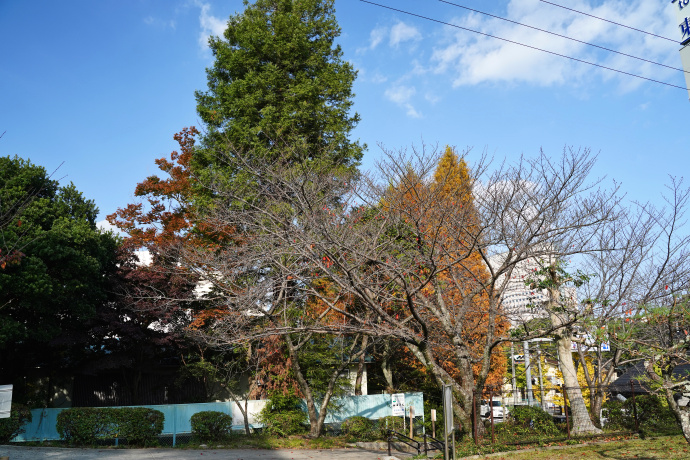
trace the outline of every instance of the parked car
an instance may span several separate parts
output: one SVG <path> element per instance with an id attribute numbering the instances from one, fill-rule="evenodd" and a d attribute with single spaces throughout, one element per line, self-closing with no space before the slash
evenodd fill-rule
<path id="1" fill-rule="evenodd" d="M 494 399 L 491 403 L 491 409 L 489 406 L 488 401 L 482 400 L 480 404 L 480 411 L 479 409 L 480 416 L 487 418 L 490 417 L 490 410 L 494 411 L 493 412 L 493 417 L 502 419 L 509 414 L 509 408 L 502 405 L 502 401 L 499 399 Z"/>

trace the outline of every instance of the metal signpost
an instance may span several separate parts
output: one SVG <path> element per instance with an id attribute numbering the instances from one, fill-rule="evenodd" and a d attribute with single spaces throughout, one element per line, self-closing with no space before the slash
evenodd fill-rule
<path id="1" fill-rule="evenodd" d="M 0 385 L 0 418 L 9 418 L 11 413 L 11 405 L 13 385 Z"/>
<path id="2" fill-rule="evenodd" d="M 449 385 L 443 385 L 443 396 L 444 418 L 444 430 L 445 434 L 444 445 L 445 452 L 444 453 L 444 459 L 449 460 L 448 443 L 448 439 L 449 433 L 452 437 L 453 449 L 453 459 L 455 460 L 455 447 L 454 426 L 452 400 L 452 387 Z"/>

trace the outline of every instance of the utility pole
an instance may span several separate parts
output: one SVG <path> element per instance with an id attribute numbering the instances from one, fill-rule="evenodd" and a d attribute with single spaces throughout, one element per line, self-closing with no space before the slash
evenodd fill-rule
<path id="1" fill-rule="evenodd" d="M 510 362 L 512 363 L 513 367 L 513 405 L 517 407 L 517 380 L 515 377 L 515 346 L 512 341 L 511 343 L 510 341 Z"/>
<path id="2" fill-rule="evenodd" d="M 529 406 L 533 406 L 534 402 L 533 388 L 532 385 L 531 374 L 529 349 L 529 345 L 528 341 L 524 341 L 523 344 L 525 365 L 526 381 L 526 388 Z"/>

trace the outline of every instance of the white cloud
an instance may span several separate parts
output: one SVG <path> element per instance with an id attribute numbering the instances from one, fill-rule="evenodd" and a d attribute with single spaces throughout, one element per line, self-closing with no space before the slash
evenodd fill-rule
<path id="1" fill-rule="evenodd" d="M 441 99 L 439 96 L 431 92 L 427 92 L 424 97 L 425 97 L 425 101 L 426 100 L 433 105 L 440 101 Z"/>
<path id="2" fill-rule="evenodd" d="M 403 85 L 396 85 L 389 88 L 385 91 L 385 96 L 390 100 L 406 110 L 407 115 L 414 118 L 420 118 L 421 115 L 413 106 L 410 101 L 412 97 L 416 94 L 416 90 L 414 87 L 410 87 Z"/>
<path id="3" fill-rule="evenodd" d="M 151 265 L 152 261 L 152 256 L 148 249 L 141 249 L 143 250 L 139 250 L 135 251 L 135 255 L 138 257 L 139 261 L 136 265 L 142 266 L 146 266 Z"/>
<path id="4" fill-rule="evenodd" d="M 389 42 L 390 46 L 394 47 L 404 42 L 411 41 L 416 41 L 421 40 L 422 36 L 418 29 L 403 22 L 399 22 L 391 28 Z"/>
<path id="5" fill-rule="evenodd" d="M 165 28 L 169 27 L 174 30 L 176 29 L 176 20 L 166 20 L 158 18 L 152 16 L 148 16 L 143 19 L 144 23 L 149 26 L 161 28 Z"/>
<path id="6" fill-rule="evenodd" d="M 383 27 L 378 27 L 373 29 L 370 34 L 369 49 L 373 50 L 382 42 L 385 37 L 387 33 L 387 28 Z"/>
<path id="7" fill-rule="evenodd" d="M 376 84 L 380 84 L 385 82 L 389 79 L 388 78 L 382 74 L 378 72 L 375 72 L 369 79 L 369 81 Z"/>
<path id="8" fill-rule="evenodd" d="M 201 29 L 202 29 L 199 35 L 199 45 L 202 50 L 206 50 L 208 46 L 208 40 L 211 35 L 222 37 L 224 32 L 227 27 L 227 21 L 216 17 L 210 14 L 210 4 L 201 2 L 197 0 L 195 3 L 201 9 L 199 18 Z"/>
<path id="9" fill-rule="evenodd" d="M 446 27 L 442 37 L 434 48 L 430 64 L 436 73 L 452 75 L 453 86 L 506 82 L 512 83 L 523 82 L 539 85 L 580 85 L 593 77 L 605 80 L 619 79 L 622 89 L 637 88 L 643 80 L 582 63 L 559 56 L 456 28 Z M 535 0 L 510 0 L 505 16 L 512 20 L 553 32 L 668 65 L 677 64 L 677 50 L 670 42 Z M 671 79 L 674 71 L 627 57 L 603 51 L 587 45 L 476 13 L 467 15 L 447 21 L 453 24 L 567 56 L 655 79 Z M 567 5 L 574 9 L 664 36 L 674 36 L 672 13 L 665 2 L 650 2 L 642 0 L 595 2 L 591 0 L 575 0 Z"/>
<path id="10" fill-rule="evenodd" d="M 111 231 L 116 234 L 116 235 L 120 233 L 119 229 L 111 224 L 106 220 L 103 220 L 96 223 L 97 228 L 103 232 L 106 232 Z"/>

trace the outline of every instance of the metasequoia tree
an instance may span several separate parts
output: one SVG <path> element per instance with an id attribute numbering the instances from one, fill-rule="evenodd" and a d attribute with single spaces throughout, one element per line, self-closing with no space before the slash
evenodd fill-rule
<path id="1" fill-rule="evenodd" d="M 217 287 L 218 308 L 208 324 L 209 340 L 221 345 L 280 333 L 308 341 L 314 333 L 397 338 L 403 341 L 439 380 L 452 385 L 457 399 L 456 414 L 465 428 L 471 425 L 472 393 L 483 389 L 491 369 L 493 351 L 511 338 L 503 323 L 507 316 L 501 305 L 501 295 L 515 267 L 526 260 L 573 254 L 591 250 L 591 234 L 612 217 L 614 193 L 601 191 L 587 179 L 594 162 L 588 152 L 566 151 L 557 162 L 543 154 L 491 172 L 480 165 L 458 184 L 450 172 L 434 180 L 439 154 L 413 150 L 411 154 L 386 151 L 377 176 L 366 176 L 313 163 L 266 162 L 238 151 L 223 158 L 250 181 L 229 184 L 222 176 L 208 176 L 206 185 L 218 198 L 217 205 L 206 221 L 219 230 L 242 228 L 246 238 L 242 245 L 226 246 L 214 252 L 181 245 L 175 258 Z M 453 379 L 433 354 L 436 332 L 446 335 L 459 376 Z M 324 306 L 316 316 L 306 308 L 308 299 L 317 299 Z M 528 331 L 521 339 L 546 334 L 549 330 Z M 479 335 L 467 335 L 472 328 L 486 331 Z M 325 279 L 337 289 L 321 289 Z M 343 316 L 343 322 L 327 319 L 333 314 Z M 283 156 L 292 159 L 296 154 L 288 149 Z"/>
<path id="2" fill-rule="evenodd" d="M 485 385 L 489 374 L 482 375 L 481 366 L 485 350 L 482 342 L 490 327 L 495 335 L 504 337 L 510 324 L 502 313 L 490 312 L 490 296 L 485 290 L 473 292 L 480 286 L 488 284 L 490 276 L 479 251 L 473 250 L 474 239 L 458 238 L 460 232 L 476 236 L 479 217 L 474 207 L 472 191 L 473 182 L 464 159 L 460 159 L 452 148 L 446 147 L 433 172 L 433 178 L 429 184 L 424 184 L 414 171 L 407 171 L 397 185 L 403 189 L 392 191 L 391 203 L 399 209 L 410 209 L 403 220 L 410 225 L 411 235 L 415 232 L 436 239 L 441 250 L 434 256 L 436 265 L 448 265 L 447 269 L 439 272 L 430 282 L 430 286 L 422 292 L 441 308 L 451 307 L 458 310 L 449 315 L 439 314 L 441 309 L 426 318 L 429 329 L 430 346 L 420 347 L 412 342 L 407 345 L 425 368 L 434 369 L 430 362 L 437 362 L 436 371 L 432 373 L 441 387 L 449 378 L 458 383 L 481 380 L 480 388 Z M 493 373 L 492 387 L 496 386 L 505 369 L 500 346 L 495 346 L 489 353 L 489 372 Z M 467 345 L 472 359 L 468 362 L 458 361 L 453 342 L 458 334 Z M 433 214 L 439 209 L 424 195 L 431 195 L 434 201 L 441 201 L 461 211 L 450 219 L 442 212 L 437 215 Z M 437 321 L 444 321 L 452 327 L 442 327 Z M 461 212 L 461 220 L 455 220 Z M 383 199 L 386 207 L 389 200 Z M 429 208 L 422 211 L 419 206 Z M 465 226 L 461 231 L 459 223 Z M 461 264 L 454 263 L 461 259 Z"/>

